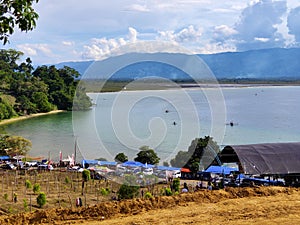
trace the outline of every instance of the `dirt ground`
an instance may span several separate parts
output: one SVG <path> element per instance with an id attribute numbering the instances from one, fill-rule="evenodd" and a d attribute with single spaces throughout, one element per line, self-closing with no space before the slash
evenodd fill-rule
<path id="1" fill-rule="evenodd" d="M 51 208 L 43 210 L 38 210 L 31 212 L 0 216 L 0 225 L 37 224 L 55 224 L 59 225 L 68 224 L 94 225 L 99 224 L 105 224 L 140 225 L 149 224 L 153 225 L 160 224 L 219 224 L 233 224 L 238 225 L 262 224 L 266 225 L 273 224 L 300 224 L 300 193 L 298 189 L 282 187 L 257 187 L 253 188 L 228 188 L 224 190 L 215 190 L 213 191 L 203 190 L 192 193 L 186 193 L 168 197 L 166 196 L 160 196 L 149 199 L 138 199 L 119 201 L 107 201 L 81 208 Z"/>

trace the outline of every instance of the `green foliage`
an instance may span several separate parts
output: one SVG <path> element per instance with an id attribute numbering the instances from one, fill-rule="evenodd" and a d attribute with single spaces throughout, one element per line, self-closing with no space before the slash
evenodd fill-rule
<path id="1" fill-rule="evenodd" d="M 26 190 L 27 189 L 31 189 L 32 188 L 32 184 L 31 184 L 30 180 L 26 180 L 25 183 Z"/>
<path id="2" fill-rule="evenodd" d="M 144 196 L 145 199 L 152 199 L 153 197 L 151 193 L 150 192 L 146 192 Z"/>
<path id="3" fill-rule="evenodd" d="M 165 195 L 168 196 L 172 196 L 173 194 L 171 189 L 169 188 L 165 188 Z"/>
<path id="4" fill-rule="evenodd" d="M 125 174 L 124 179 L 125 179 L 125 183 L 129 185 L 136 186 L 137 184 L 137 180 L 135 175 Z"/>
<path id="5" fill-rule="evenodd" d="M 80 110 L 89 109 L 92 105 L 91 100 L 86 94 L 85 88 L 81 87 L 78 87 L 78 78 L 80 74 L 74 69 L 67 67 L 58 69 L 54 66 L 44 66 L 38 67 L 34 70 L 31 59 L 27 58 L 25 62 L 18 63 L 23 53 L 12 49 L 8 50 L 1 49 L 0 54 L 0 120 L 10 118 L 17 115 L 25 115 L 42 112 L 48 112 L 54 109 L 67 110 Z M 7 101 L 7 96 L 15 101 Z"/>
<path id="6" fill-rule="evenodd" d="M 39 195 L 38 194 L 36 201 L 37 199 L 37 203 L 41 209 L 46 203 L 46 194 L 44 192 L 40 192 Z"/>
<path id="7" fill-rule="evenodd" d="M 6 201 L 8 200 L 8 194 L 6 193 L 5 192 L 4 196 L 3 196 Z"/>
<path id="8" fill-rule="evenodd" d="M 1 135 L 0 136 L 0 154 L 3 155 L 12 155 L 10 156 L 19 155 L 26 155 L 27 153 L 31 148 L 31 141 L 19 136 Z M 2 150 L 5 149 L 6 149 L 6 151 Z"/>
<path id="9" fill-rule="evenodd" d="M 121 185 L 120 188 L 117 193 L 118 194 L 118 198 L 121 199 L 131 199 L 138 196 L 140 187 L 138 186 L 132 186 L 125 183 Z"/>
<path id="10" fill-rule="evenodd" d="M 216 142 L 213 141 L 212 137 L 208 136 L 203 137 L 205 138 L 197 138 L 192 141 L 190 146 L 189 147 L 188 151 L 179 151 L 175 157 L 175 158 L 170 161 L 172 166 L 177 167 L 184 167 L 189 169 L 194 173 L 196 173 L 199 169 L 199 167 L 206 168 L 214 161 L 216 156 L 219 151 L 219 147 Z"/>
<path id="11" fill-rule="evenodd" d="M 164 161 L 163 164 L 163 166 L 169 167 L 170 166 L 168 162 L 166 161 Z"/>
<path id="12" fill-rule="evenodd" d="M 22 137 L 18 136 L 0 135 L 0 146 L 5 147 L 3 148 L 7 149 L 6 154 L 11 156 L 18 155 L 26 155 L 29 150 L 30 150 L 32 145 L 31 141 Z"/>
<path id="13" fill-rule="evenodd" d="M 70 183 L 70 179 L 67 175 L 67 177 L 65 177 L 65 183 L 68 184 Z"/>
<path id="14" fill-rule="evenodd" d="M 101 188 L 100 191 L 101 195 L 106 196 L 110 193 L 110 192 L 109 188 Z"/>
<path id="15" fill-rule="evenodd" d="M 23 199 L 23 206 L 25 211 L 28 211 L 28 204 L 27 199 Z"/>
<path id="16" fill-rule="evenodd" d="M 91 179 L 91 175 L 89 170 L 85 169 L 84 169 L 82 173 L 82 179 L 86 182 L 90 180 Z"/>
<path id="17" fill-rule="evenodd" d="M 34 29 L 36 25 L 36 21 L 39 17 L 37 13 L 35 12 L 33 7 L 33 3 L 40 1 L 38 0 L 20 0 L 16 1 L 6 0 L 2 0 L 0 10 L 0 39 L 5 45 L 9 40 L 9 36 L 13 34 L 16 25 L 20 31 L 24 31 L 26 32 Z"/>
<path id="18" fill-rule="evenodd" d="M 134 158 L 134 161 L 140 162 L 145 164 L 145 163 L 154 165 L 159 163 L 160 158 L 157 155 L 153 149 L 151 149 L 147 146 L 143 146 L 139 149 L 142 150 L 138 153 L 136 158 Z"/>
<path id="19" fill-rule="evenodd" d="M 115 161 L 120 163 L 124 163 L 124 162 L 128 161 L 128 157 L 123 153 L 118 153 L 115 157 Z"/>
<path id="20" fill-rule="evenodd" d="M 40 192 L 40 188 L 41 190 L 40 184 L 34 184 L 33 188 L 33 192 L 36 194 Z"/>
<path id="21" fill-rule="evenodd" d="M 176 191 L 179 192 L 180 190 L 180 179 L 179 178 L 175 178 L 174 180 L 173 178 L 173 188 L 176 193 Z"/>

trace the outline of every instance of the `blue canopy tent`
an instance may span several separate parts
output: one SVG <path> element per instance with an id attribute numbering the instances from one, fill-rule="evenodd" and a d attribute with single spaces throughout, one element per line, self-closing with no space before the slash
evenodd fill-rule
<path id="1" fill-rule="evenodd" d="M 123 163 L 120 165 L 127 167 L 142 167 L 145 165 L 143 163 L 134 161 L 127 161 Z"/>
<path id="2" fill-rule="evenodd" d="M 160 170 L 164 170 L 171 171 L 180 170 L 181 168 L 172 167 L 162 166 L 157 166 L 157 169 Z"/>
<path id="3" fill-rule="evenodd" d="M 237 168 L 233 168 L 225 166 L 212 166 L 214 165 L 211 166 L 204 171 L 207 172 L 218 174 L 223 174 L 228 175 L 232 172 L 237 171 L 239 170 Z"/>
<path id="4" fill-rule="evenodd" d="M 147 168 L 151 168 L 155 167 L 155 165 L 149 164 L 145 163 L 147 164 L 145 164 L 141 167 Z"/>
<path id="5" fill-rule="evenodd" d="M 11 158 L 8 156 L 0 156 L 0 160 L 9 160 Z"/>
<path id="6" fill-rule="evenodd" d="M 98 161 L 98 164 L 101 166 L 108 165 L 109 166 L 113 166 L 117 165 L 117 162 L 102 161 L 101 161 Z"/>

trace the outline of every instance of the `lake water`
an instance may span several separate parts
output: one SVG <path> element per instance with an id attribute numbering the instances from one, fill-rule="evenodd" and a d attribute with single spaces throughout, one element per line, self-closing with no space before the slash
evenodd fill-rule
<path id="1" fill-rule="evenodd" d="M 300 106 L 299 102 L 300 88 L 291 86 L 270 87 L 260 86 L 262 87 L 232 88 L 222 88 L 221 92 L 215 88 L 199 89 L 187 89 L 156 91 L 139 91 L 112 93 L 90 94 L 96 104 L 91 111 L 79 112 L 68 112 L 38 117 L 3 126 L 8 133 L 23 136 L 31 140 L 33 145 L 30 155 L 48 157 L 50 154 L 52 159 L 57 160 L 60 150 L 65 157 L 74 153 L 75 143 L 77 143 L 77 158 L 83 158 L 94 159 L 103 157 L 111 161 L 117 153 L 124 152 L 131 160 L 135 157 L 139 147 L 146 145 L 156 150 L 162 162 L 170 160 L 180 150 L 186 150 L 194 138 L 211 135 L 221 147 L 226 145 L 276 142 L 300 142 Z M 227 125 L 231 120 L 235 126 Z"/>

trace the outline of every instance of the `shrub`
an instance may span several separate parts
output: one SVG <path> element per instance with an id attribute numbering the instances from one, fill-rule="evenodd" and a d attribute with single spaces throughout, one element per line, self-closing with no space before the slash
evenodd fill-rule
<path id="1" fill-rule="evenodd" d="M 46 203 L 46 194 L 42 192 L 41 191 L 37 197 L 37 203 L 41 209 Z"/>
<path id="2" fill-rule="evenodd" d="M 30 180 L 26 180 L 25 182 L 25 186 L 27 190 L 28 189 L 32 188 L 32 184 L 31 184 Z"/>
<path id="3" fill-rule="evenodd" d="M 65 183 L 68 184 L 70 183 L 70 179 L 67 175 L 67 177 L 65 177 Z"/>
<path id="4" fill-rule="evenodd" d="M 23 204 L 25 212 L 26 211 L 28 211 L 28 203 L 26 199 L 23 199 Z"/>
<path id="5" fill-rule="evenodd" d="M 8 200 L 8 194 L 6 193 L 5 192 L 4 196 L 3 196 L 6 201 Z"/>
<path id="6" fill-rule="evenodd" d="M 34 184 L 33 188 L 33 192 L 36 194 L 40 192 L 40 185 L 38 184 Z"/>
<path id="7" fill-rule="evenodd" d="M 82 175 L 82 179 L 86 182 L 90 180 L 91 178 L 90 171 L 86 169 L 84 171 L 83 169 Z"/>
<path id="8" fill-rule="evenodd" d="M 101 188 L 100 192 L 102 194 L 100 195 L 107 196 L 110 192 L 109 188 Z"/>
<path id="9" fill-rule="evenodd" d="M 144 196 L 146 199 L 152 199 L 153 197 L 151 193 L 150 192 L 146 192 Z"/>
<path id="10" fill-rule="evenodd" d="M 138 186 L 131 186 L 126 184 L 122 184 L 119 190 L 118 191 L 118 198 L 121 199 L 131 199 L 135 197 L 139 194 L 139 191 L 140 187 Z"/>
<path id="11" fill-rule="evenodd" d="M 165 195 L 168 196 L 172 196 L 172 194 L 173 194 L 171 189 L 169 188 L 165 188 Z"/>
<path id="12" fill-rule="evenodd" d="M 173 188 L 175 192 L 179 192 L 180 188 L 180 179 L 179 178 L 175 178 L 174 180 L 173 178 Z"/>

